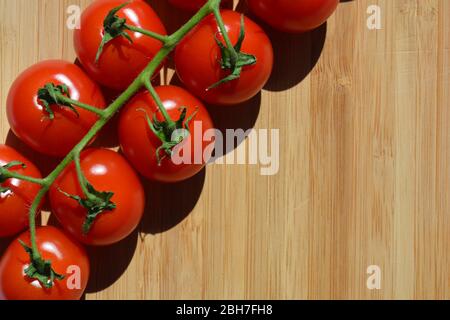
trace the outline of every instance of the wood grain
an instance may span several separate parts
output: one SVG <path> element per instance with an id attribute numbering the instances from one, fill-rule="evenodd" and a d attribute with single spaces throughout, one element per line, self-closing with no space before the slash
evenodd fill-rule
<path id="1" fill-rule="evenodd" d="M 262 95 L 235 109 L 210 108 L 219 128 L 280 128 L 281 149 L 279 174 L 261 177 L 258 166 L 235 166 L 211 165 L 204 173 L 184 183 L 168 186 L 145 182 L 149 204 L 140 230 L 121 243 L 110 248 L 90 249 L 93 262 L 92 278 L 86 299 L 397 299 L 450 299 L 450 110 L 450 0 L 361 0 L 343 2 L 325 27 L 301 36 L 285 35 L 269 30 L 278 56 L 274 74 Z M 73 60 L 72 32 L 65 27 L 66 9 L 71 4 L 88 5 L 87 0 L 0 0 L 0 139 L 26 150 L 10 133 L 4 107 L 9 87 L 19 72 L 39 60 L 54 58 Z M 152 0 L 152 4 L 172 31 L 185 16 L 170 9 L 163 0 Z M 366 25 L 367 7 L 372 4 L 380 5 L 382 12 L 382 30 L 369 30 Z M 368 265 L 379 265 L 382 271 L 381 290 L 369 290 L 366 286 Z M 31 157 L 49 169 L 47 158 L 28 153 Z"/>

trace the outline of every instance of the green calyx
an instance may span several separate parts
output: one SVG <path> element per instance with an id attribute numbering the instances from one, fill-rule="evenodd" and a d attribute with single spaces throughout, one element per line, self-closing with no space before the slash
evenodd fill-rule
<path id="1" fill-rule="evenodd" d="M 223 84 L 234 80 L 239 79 L 242 72 L 243 67 L 253 65 L 257 63 L 257 59 L 254 55 L 248 54 L 241 52 L 242 45 L 245 38 L 245 28 L 244 17 L 242 14 L 241 19 L 241 25 L 239 37 L 236 45 L 232 48 L 225 46 L 220 39 L 218 39 L 216 35 L 215 38 L 216 42 L 220 48 L 221 52 L 221 58 L 220 62 L 222 70 L 228 70 L 231 72 L 228 76 L 216 83 L 209 87 L 207 90 L 210 90 L 218 87 Z"/>
<path id="2" fill-rule="evenodd" d="M 61 190 L 58 190 L 68 197 L 78 202 L 81 206 L 87 210 L 86 218 L 83 224 L 82 229 L 83 234 L 87 235 L 91 229 L 95 220 L 96 220 L 98 216 L 106 211 L 111 211 L 116 208 L 116 204 L 110 201 L 114 194 L 113 192 L 101 192 L 96 190 L 90 183 L 86 181 L 86 191 L 85 197 L 87 198 L 82 198 L 79 196 L 69 194 Z"/>
<path id="3" fill-rule="evenodd" d="M 111 10 L 106 17 L 103 23 L 104 31 L 103 37 L 96 55 L 95 62 L 97 64 L 100 58 L 103 51 L 105 45 L 109 42 L 116 38 L 121 36 L 127 39 L 130 43 L 134 42 L 126 31 L 126 18 L 120 18 L 115 14 L 123 8 L 129 4 L 129 1 Z"/>
<path id="4" fill-rule="evenodd" d="M 69 93 L 68 87 L 64 84 L 60 85 L 56 85 L 52 83 L 48 83 L 42 88 L 38 90 L 38 100 L 41 102 L 49 116 L 52 121 L 54 118 L 54 113 L 52 109 L 51 110 L 51 105 L 56 105 L 68 107 L 72 111 L 79 117 L 79 114 L 75 107 L 64 98 L 65 96 L 70 98 Z"/>
<path id="5" fill-rule="evenodd" d="M 4 193 L 10 191 L 11 191 L 11 189 L 7 187 L 4 187 L 0 185 L 0 193 Z M 0 183 L 2 183 L 1 181 Z"/>
<path id="6" fill-rule="evenodd" d="M 27 166 L 23 163 L 18 161 L 13 161 L 3 166 L 0 166 L 0 193 L 4 193 L 5 192 L 10 191 L 10 188 L 1 186 L 2 182 L 3 183 L 10 178 L 7 174 L 8 170 L 9 169 L 18 166 L 20 166 L 25 169 L 26 167 Z"/>
<path id="7" fill-rule="evenodd" d="M 179 119 L 176 121 L 159 121 L 154 113 L 152 120 L 144 109 L 140 109 L 138 110 L 144 112 L 148 125 L 151 130 L 162 142 L 161 146 L 156 151 L 156 155 L 159 166 L 166 157 L 171 157 L 173 148 L 182 142 L 190 134 L 189 123 L 194 118 L 198 111 L 197 109 L 192 115 L 187 118 L 187 108 L 185 106 L 179 110 L 181 111 Z"/>
<path id="8" fill-rule="evenodd" d="M 19 240 L 20 243 L 30 257 L 31 262 L 29 266 L 24 270 L 25 275 L 30 278 L 38 280 L 41 284 L 43 286 L 48 289 L 53 287 L 55 280 L 63 280 L 64 276 L 55 272 L 51 266 L 51 261 L 47 260 L 44 260 L 40 257 L 37 258 L 33 256 L 33 252 L 32 248 L 26 245 L 23 241 Z"/>

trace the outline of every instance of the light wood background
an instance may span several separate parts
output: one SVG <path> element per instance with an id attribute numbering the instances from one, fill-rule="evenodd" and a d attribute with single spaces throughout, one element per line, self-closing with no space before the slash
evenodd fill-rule
<path id="1" fill-rule="evenodd" d="M 188 182 L 169 186 L 146 183 L 149 205 L 139 232 L 114 247 L 91 249 L 93 268 L 87 299 L 338 299 L 377 299 L 450 298 L 450 41 L 450 0 L 360 0 L 342 2 L 327 26 L 303 36 L 290 36 L 270 31 L 277 54 L 274 76 L 260 97 L 234 109 L 210 109 L 220 128 L 280 128 L 281 146 L 280 171 L 276 176 L 260 176 L 258 166 L 211 166 L 203 173 Z M 75 59 L 71 31 L 65 27 L 66 9 L 71 4 L 88 5 L 88 0 L 0 0 L 0 138 L 22 150 L 26 150 L 9 131 L 4 108 L 9 86 L 20 71 L 39 60 L 51 58 Z M 164 0 L 152 0 L 152 4 L 172 30 L 184 16 L 170 10 Z M 373 4 L 381 6 L 382 30 L 369 30 L 366 25 L 367 7 Z M 381 290 L 368 290 L 366 269 L 369 265 L 378 265 L 382 270 Z M 114 146 L 114 126 L 104 140 L 106 146 Z M 48 169 L 50 161 L 34 154 L 33 159 Z"/>

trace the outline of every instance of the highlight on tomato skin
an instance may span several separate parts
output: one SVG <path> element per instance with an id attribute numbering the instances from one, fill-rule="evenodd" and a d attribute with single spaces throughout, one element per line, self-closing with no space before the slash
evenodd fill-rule
<path id="1" fill-rule="evenodd" d="M 168 183 L 176 182 L 188 179 L 202 170 L 209 159 L 210 154 L 207 149 L 211 142 L 204 141 L 196 142 L 192 137 L 198 136 L 203 137 L 206 131 L 214 129 L 213 123 L 207 110 L 201 101 L 184 89 L 176 86 L 169 85 L 156 87 L 155 89 L 172 120 L 178 120 L 183 107 L 187 108 L 186 119 L 192 117 L 188 125 L 190 135 L 180 145 L 190 144 L 191 153 L 189 157 L 190 163 L 175 164 L 169 156 L 158 163 L 157 150 L 162 143 L 150 129 L 146 117 L 152 118 L 155 114 L 159 120 L 163 120 L 156 104 L 151 96 L 147 91 L 143 91 L 130 100 L 121 112 L 119 122 L 119 137 L 121 149 L 134 168 L 143 176 L 151 180 Z M 195 158 L 201 160 L 195 162 Z"/>
<path id="2" fill-rule="evenodd" d="M 53 287 L 48 289 L 42 287 L 38 280 L 31 279 L 24 274 L 24 269 L 26 269 L 30 263 L 30 258 L 28 254 L 20 244 L 19 240 L 23 241 L 26 245 L 30 246 L 30 236 L 28 231 L 22 234 L 10 244 L 3 255 L 0 261 L 0 300 L 79 300 L 82 296 L 87 286 L 90 272 L 90 266 L 88 257 L 84 248 L 74 240 L 60 230 L 52 226 L 46 226 L 36 228 L 37 244 L 43 259 L 51 261 L 52 267 L 56 272 L 64 276 L 63 280 L 55 280 Z"/>
<path id="3" fill-rule="evenodd" d="M 255 64 L 243 67 L 239 78 L 220 85 L 214 88 L 210 88 L 231 73 L 229 70 L 222 69 L 220 61 L 222 56 L 221 51 L 216 41 L 216 36 L 223 42 L 223 38 L 220 34 L 218 25 L 214 16 L 210 15 L 197 25 L 180 43 L 175 50 L 175 67 L 178 76 L 188 90 L 207 103 L 226 106 L 238 104 L 249 100 L 260 92 L 269 79 L 272 71 L 274 58 L 273 48 L 269 38 L 260 26 L 248 18 L 244 16 L 245 37 L 241 48 L 241 52 L 252 55 L 257 59 Z M 221 10 L 222 17 L 231 42 L 234 46 L 238 41 L 241 29 L 242 14 L 229 10 Z"/>
<path id="4" fill-rule="evenodd" d="M 257 0 L 247 0 L 250 11 L 262 20 L 278 30 L 290 33 L 300 33 L 312 30 L 323 24 L 334 12 L 339 4 L 339 0 Z"/>
<path id="5" fill-rule="evenodd" d="M 113 244 L 125 238 L 135 230 L 141 220 L 145 207 L 145 195 L 143 187 L 136 173 L 123 156 L 113 151 L 105 149 L 91 148 L 82 152 L 80 156 L 81 168 L 88 182 L 97 190 L 101 192 L 110 192 L 114 193 L 111 200 L 117 207 L 110 211 L 105 211 L 98 215 L 87 235 L 83 231 L 83 225 L 86 220 L 87 209 L 83 208 L 77 201 L 68 197 L 65 193 L 83 198 L 84 196 L 79 182 L 74 163 L 70 164 L 61 174 L 52 186 L 49 193 L 50 205 L 54 214 L 66 232 L 84 244 L 101 246 Z"/>
<path id="6" fill-rule="evenodd" d="M 71 99 L 102 109 L 106 106 L 105 101 L 99 86 L 87 76 L 83 70 L 73 63 L 61 60 L 48 60 L 34 64 L 19 75 L 13 83 L 8 94 L 6 106 L 7 117 L 12 130 L 17 137 L 34 150 L 43 154 L 56 157 L 63 157 L 85 136 L 91 127 L 98 120 L 98 116 L 89 111 L 75 107 L 76 112 L 60 105 L 51 105 L 50 108 L 54 114 L 53 120 L 38 98 L 38 91 L 48 84 L 61 85 L 66 85 Z"/>
<path id="7" fill-rule="evenodd" d="M 1 186 L 9 190 L 0 193 L 0 237 L 7 237 L 12 236 L 24 230 L 28 225 L 28 209 L 39 191 L 40 186 L 34 183 L 17 179 L 11 178 L 2 183 Z M 10 168 L 9 171 L 35 178 L 42 178 L 40 171 L 33 163 L 11 147 L 6 145 L 0 144 L 0 167 L 4 166 L 11 162 L 16 161 L 23 163 L 25 167 L 18 165 Z"/>
<path id="8" fill-rule="evenodd" d="M 133 42 L 123 37 L 118 37 L 106 44 L 102 53 L 96 63 L 96 56 L 104 34 L 103 21 L 111 10 L 121 5 L 126 4 L 117 14 L 120 18 L 126 18 L 127 24 L 157 33 L 161 35 L 168 35 L 162 22 L 150 5 L 142 0 L 132 0 L 128 1 L 118 0 L 95 0 L 83 12 L 81 16 L 80 27 L 74 31 L 74 46 L 78 59 L 92 79 L 106 87 L 117 90 L 125 90 L 150 62 L 163 45 L 160 41 L 149 37 L 137 32 L 125 31 Z"/>

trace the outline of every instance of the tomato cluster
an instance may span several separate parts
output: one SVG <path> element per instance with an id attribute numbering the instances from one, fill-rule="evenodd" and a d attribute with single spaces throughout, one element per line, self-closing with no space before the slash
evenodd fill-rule
<path id="1" fill-rule="evenodd" d="M 62 230 L 49 226 L 30 228 L 13 241 L 0 260 L 0 299 L 79 299 L 85 290 L 89 277 L 89 258 L 80 243 L 88 245 L 109 245 L 124 239 L 136 229 L 144 213 L 145 197 L 139 174 L 144 178 L 166 183 L 181 181 L 190 178 L 204 168 L 213 151 L 206 142 L 196 144 L 193 137 L 202 136 L 215 127 L 204 103 L 227 106 L 245 102 L 259 93 L 270 77 L 274 59 L 271 41 L 262 28 L 250 19 L 230 10 L 215 11 L 201 21 L 181 39 L 174 51 L 173 58 L 178 76 L 185 88 L 167 85 L 152 88 L 150 76 L 142 80 L 145 87 L 127 102 L 120 113 L 118 129 L 121 153 L 101 148 L 89 148 L 82 152 L 76 148 L 87 135 L 86 144 L 93 142 L 95 135 L 88 135 L 98 122 L 110 120 L 111 113 L 106 103 L 101 87 L 123 91 L 133 84 L 150 62 L 165 48 L 164 41 L 170 39 L 162 22 L 150 6 L 143 0 L 96 0 L 81 15 L 81 28 L 74 32 L 74 45 L 80 65 L 58 60 L 44 61 L 31 66 L 18 77 L 9 91 L 6 108 L 11 129 L 24 143 L 37 152 L 50 156 L 63 158 L 69 153 L 68 164 L 49 185 L 34 164 L 7 145 L 0 145 L 0 237 L 15 236 L 35 220 L 28 218 L 30 207 L 41 189 L 47 188 L 51 211 L 59 221 Z M 338 0 L 248 0 L 249 7 L 255 15 L 276 28 L 290 32 L 301 32 L 315 28 L 324 22 L 336 8 Z M 168 0 L 172 5 L 184 10 L 195 11 L 205 6 L 206 0 Z M 173 161 L 174 151 L 186 146 L 188 162 L 179 164 Z M 157 72 L 165 64 L 165 56 L 153 71 Z M 50 275 L 50 284 L 41 278 L 43 273 Z"/>

